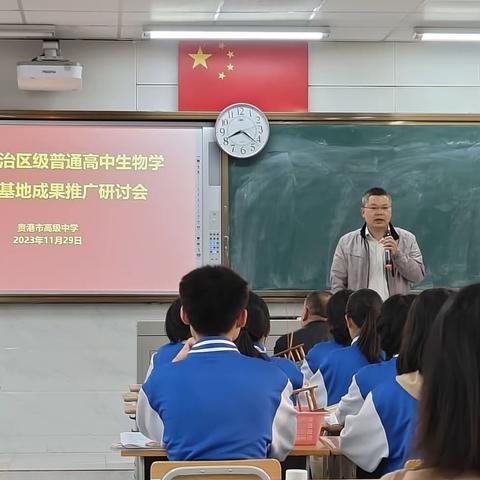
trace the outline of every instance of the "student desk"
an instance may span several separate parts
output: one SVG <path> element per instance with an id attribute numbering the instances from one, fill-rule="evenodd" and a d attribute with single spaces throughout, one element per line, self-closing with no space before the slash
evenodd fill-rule
<path id="1" fill-rule="evenodd" d="M 306 468 L 307 464 L 307 459 L 309 456 L 326 457 L 336 457 L 341 458 L 341 453 L 339 447 L 339 437 L 328 437 L 328 440 L 332 442 L 334 446 L 333 448 L 325 445 L 319 441 L 316 446 L 296 446 L 290 453 L 286 460 L 282 464 L 282 472 L 284 469 L 284 463 L 287 468 Z M 159 460 L 167 460 L 165 449 L 155 448 L 120 448 L 121 456 L 135 457 L 136 461 L 136 480 L 150 480 L 150 467 L 153 462 Z M 289 465 L 290 461 L 296 465 Z"/>

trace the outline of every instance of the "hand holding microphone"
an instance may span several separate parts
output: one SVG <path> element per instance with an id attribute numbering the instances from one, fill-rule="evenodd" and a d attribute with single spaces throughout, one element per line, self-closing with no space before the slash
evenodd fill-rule
<path id="1" fill-rule="evenodd" d="M 382 243 L 385 249 L 384 258 L 385 270 L 391 271 L 393 267 L 393 262 L 392 257 L 396 252 L 397 248 L 397 244 L 391 235 L 389 229 L 387 229 L 382 240 Z"/>

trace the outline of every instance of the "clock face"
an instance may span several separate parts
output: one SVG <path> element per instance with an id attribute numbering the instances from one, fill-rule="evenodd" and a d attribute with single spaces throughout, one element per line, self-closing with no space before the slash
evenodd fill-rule
<path id="1" fill-rule="evenodd" d="M 263 112 L 253 105 L 241 103 L 231 105 L 223 110 L 218 116 L 215 127 L 216 139 L 221 149 L 231 156 L 241 158 L 247 158 L 257 154 L 262 150 L 268 141 L 269 133 L 269 126 L 268 121 Z"/>

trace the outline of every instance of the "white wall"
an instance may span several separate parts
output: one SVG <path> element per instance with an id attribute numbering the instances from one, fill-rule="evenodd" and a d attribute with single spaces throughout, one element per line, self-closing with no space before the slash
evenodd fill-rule
<path id="1" fill-rule="evenodd" d="M 386 112 L 415 113 L 480 113 L 480 46 L 476 44 L 331 42 L 327 43 L 311 43 L 309 50 L 309 110 L 317 112 Z M 90 41 L 62 41 L 61 45 L 64 56 L 84 64 L 84 89 L 79 92 L 21 92 L 16 87 L 15 61 L 30 59 L 40 54 L 41 42 L 2 40 L 0 44 L 0 109 L 128 110 L 144 110 L 173 111 L 177 109 L 177 43 Z"/>
<path id="2" fill-rule="evenodd" d="M 15 465 L 9 454 L 22 452 L 43 455 L 54 452 L 107 452 L 117 433 L 131 425 L 122 412 L 121 392 L 136 379 L 136 325 L 138 321 L 151 321 L 164 317 L 165 307 L 158 305 L 66 305 L 0 305 L 0 469 Z M 326 43 L 311 45 L 309 65 L 309 107 L 311 111 L 348 112 L 468 113 L 480 113 L 480 48 L 476 45 L 441 45 L 374 43 Z M 84 89 L 79 92 L 55 93 L 17 91 L 15 62 L 39 56 L 41 45 L 38 41 L 5 41 L 0 41 L 0 109 L 131 110 L 177 110 L 177 49 L 175 43 L 162 44 L 126 42 L 64 41 L 62 45 L 64 56 L 84 64 Z M 298 314 L 301 306 L 274 304 L 272 314 Z M 25 465 L 25 469 L 37 469 L 38 458 Z"/>

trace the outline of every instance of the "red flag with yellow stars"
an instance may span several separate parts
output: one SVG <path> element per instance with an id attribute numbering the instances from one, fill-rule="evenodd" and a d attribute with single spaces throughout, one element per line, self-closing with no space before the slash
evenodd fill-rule
<path id="1" fill-rule="evenodd" d="M 251 103 L 267 112 L 308 112 L 308 44 L 304 42 L 199 42 L 189 41 L 179 43 L 178 100 L 178 110 L 183 111 L 219 111 L 233 103 L 242 102 Z"/>

